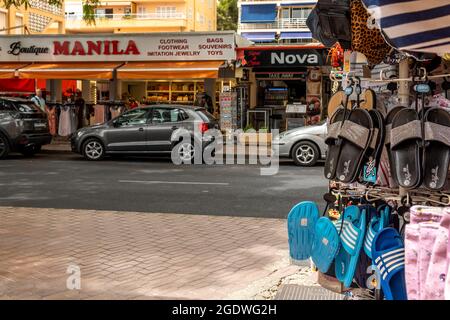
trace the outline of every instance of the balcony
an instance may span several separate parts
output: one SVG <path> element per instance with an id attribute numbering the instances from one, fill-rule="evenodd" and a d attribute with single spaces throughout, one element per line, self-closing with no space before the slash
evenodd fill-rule
<path id="1" fill-rule="evenodd" d="M 264 30 L 273 29 L 271 30 L 280 29 L 303 29 L 307 28 L 306 22 L 306 18 L 292 18 L 288 19 L 279 19 L 274 22 L 270 23 L 239 23 L 239 30 Z"/>
<path id="2" fill-rule="evenodd" d="M 83 20 L 83 16 L 78 14 L 72 15 L 66 15 L 66 29 L 73 31 L 94 31 L 98 32 L 109 31 L 116 29 L 128 29 L 151 28 L 184 28 L 186 25 L 186 14 L 179 12 L 168 12 L 166 13 L 147 13 L 117 14 L 95 14 L 95 24 L 89 25 Z"/>

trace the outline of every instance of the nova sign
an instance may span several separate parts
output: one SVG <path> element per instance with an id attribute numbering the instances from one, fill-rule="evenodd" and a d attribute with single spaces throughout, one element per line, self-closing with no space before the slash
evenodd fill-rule
<path id="1" fill-rule="evenodd" d="M 316 54 L 288 54 L 284 52 L 272 52 L 271 55 L 271 64 L 273 65 L 296 64 L 304 64 L 306 63 L 312 65 L 317 65 L 319 62 L 318 55 Z"/>
<path id="2" fill-rule="evenodd" d="M 300 67 L 311 66 L 319 66 L 324 65 L 324 60 L 325 62 L 323 51 L 318 49 L 287 49 L 283 50 L 244 50 L 245 58 L 248 67 L 289 67 L 296 66 Z"/>

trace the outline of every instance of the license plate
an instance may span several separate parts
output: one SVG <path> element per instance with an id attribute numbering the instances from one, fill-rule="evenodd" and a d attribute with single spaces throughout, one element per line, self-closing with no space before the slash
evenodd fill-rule
<path id="1" fill-rule="evenodd" d="M 44 123 L 35 123 L 34 126 L 36 129 L 41 129 L 46 128 L 46 124 Z"/>

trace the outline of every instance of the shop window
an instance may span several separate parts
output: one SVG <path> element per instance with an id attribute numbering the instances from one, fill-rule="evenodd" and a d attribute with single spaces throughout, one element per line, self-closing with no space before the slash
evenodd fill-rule
<path id="1" fill-rule="evenodd" d="M 120 116 L 114 121 L 114 125 L 118 127 L 142 125 L 147 123 L 148 115 L 148 110 L 146 109 L 137 109 L 126 113 Z"/>

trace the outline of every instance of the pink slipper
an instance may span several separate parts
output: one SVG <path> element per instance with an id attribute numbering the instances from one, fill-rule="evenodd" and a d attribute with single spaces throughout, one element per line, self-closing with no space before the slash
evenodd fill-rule
<path id="1" fill-rule="evenodd" d="M 420 284 L 419 278 L 418 259 L 419 237 L 419 225 L 415 224 L 414 225 L 408 224 L 405 228 L 405 275 L 407 294 L 408 300 L 419 300 Z"/>
<path id="2" fill-rule="evenodd" d="M 427 275 L 430 263 L 433 247 L 437 236 L 437 232 L 439 228 L 439 224 L 432 222 L 422 222 L 418 224 L 420 229 L 419 236 L 419 251 L 418 256 L 419 278 L 419 289 L 420 287 L 419 296 L 419 300 L 424 300 L 426 295 L 425 294 L 425 287 L 427 280 Z"/>
<path id="3" fill-rule="evenodd" d="M 446 274 L 448 270 L 448 259 L 447 255 L 450 221 L 450 214 L 444 214 L 436 234 L 436 239 L 434 243 L 428 270 L 426 277 L 426 282 L 425 287 L 421 296 L 424 300 L 444 300 Z"/>
<path id="4" fill-rule="evenodd" d="M 410 212 L 410 224 L 414 224 L 416 223 L 429 221 L 430 222 L 437 222 L 439 223 L 442 217 L 443 213 L 443 212 L 442 208 L 416 205 L 416 206 L 411 207 Z"/>

